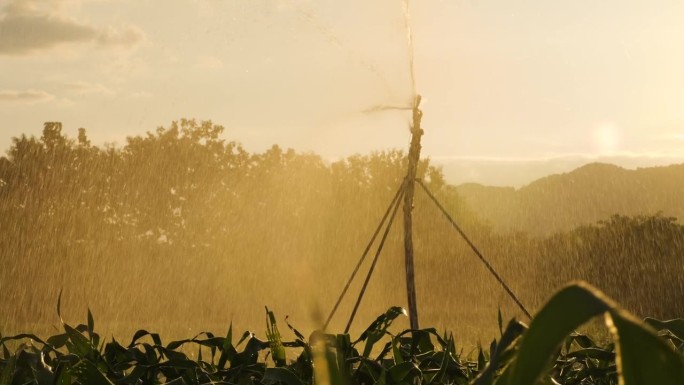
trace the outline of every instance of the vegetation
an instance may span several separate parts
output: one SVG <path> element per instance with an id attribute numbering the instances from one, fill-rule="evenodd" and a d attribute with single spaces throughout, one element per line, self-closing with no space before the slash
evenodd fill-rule
<path id="1" fill-rule="evenodd" d="M 87 323 L 72 327 L 62 321 L 63 333 L 43 340 L 31 334 L 0 338 L 4 356 L 0 363 L 0 384 L 263 384 L 268 385 L 341 384 L 499 384 L 616 384 L 631 385 L 656 383 L 663 385 L 684 383 L 684 320 L 640 322 L 596 289 L 579 282 L 563 289 L 551 298 L 532 321 L 529 327 L 513 319 L 504 330 L 499 313 L 500 338 L 493 340 L 488 349 L 478 348 L 477 353 L 470 355 L 458 350 L 453 335 L 438 334 L 435 329 L 407 330 L 394 334 L 389 331 L 392 322 L 406 311 L 398 307 L 391 308 L 379 317 L 354 341 L 348 334 L 328 334 L 316 330 L 308 340 L 288 323 L 294 338 L 291 342 L 283 341 L 274 314 L 267 309 L 266 341 L 259 340 L 253 333 L 247 332 L 234 344 L 232 324 L 224 338 L 208 332 L 201 333 L 192 338 L 163 344 L 159 334 L 138 330 L 127 346 L 113 340 L 105 344 L 94 330 L 94 319 L 89 311 Z M 599 347 L 587 336 L 573 331 L 589 319 L 603 315 L 615 342 Z M 16 340 L 26 341 L 12 353 L 5 344 Z M 297 358 L 287 360 L 286 348 L 297 352 Z M 197 348 L 196 358 L 188 357 L 187 350 Z"/>
<path id="2" fill-rule="evenodd" d="M 684 207 L 680 203 L 681 192 L 684 187 L 684 164 L 644 168 L 633 170 L 625 169 L 611 164 L 591 163 L 570 172 L 544 177 L 518 189 L 510 187 L 493 187 L 474 184 L 467 184 L 455 187 L 462 199 L 498 232 L 510 232 L 523 231 L 535 236 L 548 236 L 560 232 L 570 231 L 577 227 L 598 222 L 618 213 L 629 216 L 651 215 L 661 211 L 667 216 L 684 218 Z"/>
<path id="3" fill-rule="evenodd" d="M 183 120 L 144 136 L 129 137 L 123 147 L 91 145 L 84 130 L 80 130 L 77 141 L 67 137 L 59 123 L 46 123 L 42 137 L 16 137 L 6 157 L 0 158 L 0 264 L 10 268 L 0 270 L 0 300 L 11 310 L 0 315 L 0 330 L 40 322 L 47 324 L 52 316 L 48 310 L 59 288 L 64 288 L 66 303 L 78 304 L 63 310 L 70 315 L 82 314 L 86 303 L 112 325 L 105 330 L 126 333 L 116 325 L 153 325 L 163 318 L 172 334 L 185 334 L 188 327 L 200 328 L 237 314 L 246 328 L 262 318 L 250 299 L 258 297 L 265 303 L 278 303 L 300 319 L 310 319 L 310 309 L 332 302 L 336 286 L 326 292 L 328 296 L 314 300 L 322 292 L 313 288 L 343 282 L 343 278 L 313 272 L 328 271 L 332 263 L 339 266 L 333 274 L 350 271 L 364 243 L 402 180 L 405 167 L 402 151 L 389 151 L 353 157 L 330 163 L 313 154 L 301 154 L 275 146 L 262 153 L 248 153 L 239 144 L 221 139 L 223 127 L 207 122 Z M 432 189 L 440 190 L 444 183 L 440 172 L 425 161 L 420 164 L 419 176 L 428 180 Z M 289 290 L 312 294 L 294 300 L 287 290 L 276 290 L 265 282 L 290 282 Z M 400 250 L 400 239 L 396 235 L 385 250 Z M 162 302 L 149 293 L 162 291 L 171 302 Z M 385 279 L 395 273 L 382 268 Z M 384 296 L 376 289 L 370 298 Z"/>
<path id="4" fill-rule="evenodd" d="M 183 120 L 142 136 L 130 137 L 122 147 L 91 145 L 84 128 L 70 140 L 59 123 L 46 123 L 41 138 L 19 136 L 0 163 L 0 264 L 0 299 L 8 310 L 0 314 L 0 330 L 17 333 L 27 325 L 44 332 L 52 316 L 48 310 L 59 289 L 64 287 L 67 315 L 84 314 L 86 303 L 101 316 L 103 331 L 123 335 L 133 332 L 124 325 L 149 325 L 177 337 L 234 318 L 245 329 L 262 319 L 253 299 L 282 306 L 307 329 L 315 328 L 337 294 L 404 175 L 406 159 L 402 151 L 386 151 L 329 162 L 313 154 L 302 154 L 275 146 L 262 153 L 249 153 L 237 143 L 225 140 L 223 127 L 207 122 Z M 638 315 L 672 319 L 684 314 L 682 285 L 684 228 L 672 218 L 661 216 L 615 216 L 598 223 L 543 237 L 493 231 L 461 198 L 457 189 L 445 183 L 440 170 L 424 159 L 418 173 L 531 310 L 567 281 L 580 278 L 600 287 Z M 492 336 L 497 327 L 490 321 L 492 310 L 500 307 L 508 314 L 517 314 L 513 305 L 424 194 L 417 192 L 414 217 L 418 297 L 421 319 L 441 329 L 446 327 L 471 341 Z M 404 304 L 401 226 L 394 226 L 358 319 L 367 321 L 391 304 Z M 464 309 L 461 300 L 477 296 L 483 303 L 476 309 Z M 340 314 L 349 314 L 352 301 L 343 302 Z M 331 327 L 342 329 L 345 319 L 334 319 Z"/>

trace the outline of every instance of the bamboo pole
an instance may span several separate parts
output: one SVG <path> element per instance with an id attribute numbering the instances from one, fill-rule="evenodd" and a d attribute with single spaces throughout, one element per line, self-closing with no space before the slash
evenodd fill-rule
<path id="1" fill-rule="evenodd" d="M 408 157 L 408 168 L 404 198 L 404 238 L 405 260 L 407 295 L 409 311 L 410 329 L 419 329 L 414 271 L 413 245 L 412 232 L 412 212 L 415 187 L 415 182 L 418 164 L 420 159 L 421 143 L 421 138 L 423 134 L 421 127 L 422 112 L 419 108 L 421 96 L 417 94 L 413 108 L 413 120 L 411 130 L 412 135 L 411 140 Z"/>

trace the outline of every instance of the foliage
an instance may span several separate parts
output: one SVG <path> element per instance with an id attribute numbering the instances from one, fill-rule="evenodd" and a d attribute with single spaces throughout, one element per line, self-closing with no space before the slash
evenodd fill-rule
<path id="1" fill-rule="evenodd" d="M 560 232 L 568 232 L 580 226 L 598 222 L 618 213 L 626 216 L 649 215 L 662 210 L 667 216 L 684 217 L 684 208 L 681 204 L 681 192 L 684 187 L 684 164 L 628 169 L 609 164 L 597 163 L 590 163 L 569 172 L 543 177 L 519 188 L 483 186 L 476 184 L 466 184 L 455 187 L 463 200 L 498 232 L 523 231 L 536 236 L 547 236 Z"/>
<path id="2" fill-rule="evenodd" d="M 16 137 L 6 157 L 0 158 L 0 265 L 9 267 L 0 269 L 0 300 L 16 310 L 0 315 L 0 326 L 50 320 L 51 315 L 45 311 L 61 286 L 65 288 L 70 303 L 88 303 L 105 318 L 124 323 L 151 322 L 168 314 L 168 306 L 150 305 L 148 296 L 140 296 L 134 282 L 142 283 L 146 292 L 163 286 L 167 295 L 178 299 L 173 318 L 182 326 L 199 317 L 221 319 L 209 309 L 219 300 L 224 308 L 255 292 L 235 289 L 253 286 L 244 272 L 258 269 L 261 281 L 280 281 L 284 275 L 299 286 L 292 289 L 301 292 L 309 291 L 307 286 L 329 282 L 329 275 L 312 282 L 299 276 L 318 277 L 311 272 L 326 269 L 332 262 L 350 260 L 357 255 L 358 245 L 366 242 L 367 233 L 402 180 L 406 158 L 402 151 L 391 150 L 329 162 L 314 154 L 300 153 L 274 145 L 262 153 L 248 153 L 240 144 L 224 139 L 224 128 L 209 121 L 183 120 L 144 135 L 129 137 L 122 147 L 91 145 L 85 130 L 79 130 L 78 140 L 69 139 L 58 122 L 46 123 L 42 137 Z M 439 170 L 424 160 L 419 171 L 437 190 L 444 183 Z M 286 290 L 264 290 L 264 303 L 288 303 Z M 306 313 L 303 300 L 292 304 L 294 314 Z M 234 311 L 251 311 L 249 302 Z M 121 314 L 118 309 L 146 309 Z M 227 293 L 209 298 L 203 293 Z"/>
<path id="3" fill-rule="evenodd" d="M 121 147 L 92 145 L 84 128 L 71 140 L 58 122 L 47 122 L 40 138 L 19 136 L 0 163 L 0 301 L 12 310 L 0 313 L 0 327 L 17 333 L 19 327 L 35 323 L 47 325 L 52 316 L 48 310 L 60 287 L 65 287 L 66 314 L 82 314 L 87 304 L 102 317 L 104 331 L 128 335 L 119 325 L 145 325 L 178 337 L 205 324 L 217 324 L 238 313 L 246 326 L 264 322 L 254 303 L 278 303 L 303 322 L 310 320 L 312 307 L 327 313 L 353 266 L 405 173 L 407 159 L 402 151 L 390 150 L 329 161 L 318 156 L 275 146 L 261 152 L 248 152 L 240 144 L 224 138 L 231 132 L 209 121 L 181 120 L 141 136 L 131 136 Z M 477 219 L 483 213 L 470 211 L 459 194 L 460 189 L 446 184 L 439 168 L 424 159 L 418 173 L 529 309 L 536 309 L 563 283 L 578 278 L 600 286 L 633 313 L 665 319 L 683 314 L 684 276 L 684 226 L 663 215 L 602 217 L 604 221 L 539 238 L 520 233 L 497 234 Z M 423 193 L 417 191 L 414 212 L 414 239 L 418 296 L 421 318 L 441 329 L 448 328 L 472 341 L 494 334 L 494 327 L 480 333 L 493 309 L 500 307 L 510 315 L 516 310 L 500 288 Z M 370 319 L 389 305 L 404 303 L 401 226 L 394 226 L 357 319 Z M 529 222 L 548 220 L 536 211 L 528 211 Z M 463 306 L 467 299 L 477 297 L 481 303 L 477 308 Z M 343 302 L 339 313 L 349 312 L 351 301 Z M 557 194 L 557 189 L 539 189 L 539 193 Z M 572 207 L 575 201 L 569 200 L 562 205 Z"/>
<path id="4" fill-rule="evenodd" d="M 36 383 L 41 384 L 252 384 L 276 385 L 345 384 L 405 385 L 416 384 L 530 385 L 537 384 L 680 384 L 684 382 L 684 320 L 641 322 L 597 290 L 581 282 L 566 287 L 553 296 L 532 321 L 529 327 L 512 319 L 499 339 L 492 342 L 488 350 L 479 348 L 476 358 L 470 359 L 457 350 L 453 336 L 439 335 L 434 329 L 406 330 L 394 335 L 388 328 L 396 318 L 406 312 L 396 306 L 381 315 L 353 342 L 348 334 L 331 334 L 315 331 L 308 340 L 288 323 L 295 339 L 289 342 L 282 341 L 272 312 L 266 309 L 268 343 L 247 332 L 234 344 L 232 324 L 224 338 L 205 331 L 188 340 L 173 341 L 165 345 L 158 334 L 142 330 L 137 331 L 127 346 L 113 339 L 105 344 L 94 330 L 94 319 L 88 311 L 88 323 L 73 327 L 62 321 L 63 333 L 44 340 L 29 334 L 0 338 L 4 356 L 0 363 L 0 385 Z M 587 336 L 573 331 L 591 318 L 603 315 L 615 341 L 606 347 L 599 347 Z M 284 348 L 298 352 L 298 357 L 285 362 Z M 12 352 L 7 346 L 11 341 L 26 341 Z M 186 352 L 194 347 L 198 351 L 196 358 L 189 357 Z M 273 354 L 274 367 L 268 364 L 267 354 Z"/>
<path id="5" fill-rule="evenodd" d="M 684 313 L 684 306 L 679 300 L 682 287 L 681 278 L 684 274 L 684 264 L 681 263 L 684 244 L 684 226 L 677 223 L 675 218 L 660 215 L 629 217 L 617 215 L 591 226 L 582 226 L 570 232 L 555 235 L 537 243 L 536 250 L 530 253 L 532 259 L 538 261 L 539 273 L 536 279 L 542 283 L 552 280 L 562 282 L 573 279 L 582 279 L 596 285 L 601 285 L 609 295 L 616 297 L 625 307 L 639 314 L 660 317 L 671 317 Z M 542 272 L 556 271 L 552 277 Z"/>

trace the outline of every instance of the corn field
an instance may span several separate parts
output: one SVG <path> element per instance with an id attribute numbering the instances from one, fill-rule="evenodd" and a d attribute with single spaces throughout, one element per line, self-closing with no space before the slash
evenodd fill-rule
<path id="1" fill-rule="evenodd" d="M 284 338 L 280 331 L 274 313 L 267 308 L 265 340 L 250 331 L 235 337 L 231 324 L 225 337 L 206 331 L 191 338 L 164 343 L 159 334 L 143 330 L 137 331 L 127 345 L 113 339 L 106 341 L 96 332 L 93 315 L 88 310 L 87 323 L 73 327 L 61 320 L 63 332 L 44 339 L 28 334 L 2 337 L 3 358 L 0 362 L 0 385 L 21 384 L 230 384 L 299 385 L 322 384 L 338 385 L 351 384 L 381 385 L 420 384 L 519 384 L 655 384 L 684 384 L 684 319 L 661 321 L 651 319 L 639 320 L 601 292 L 585 283 L 579 282 L 563 288 L 545 304 L 528 325 L 512 318 L 505 328 L 500 311 L 498 320 L 500 335 L 488 345 L 469 352 L 460 347 L 451 334 L 431 328 L 390 332 L 392 321 L 407 314 L 401 307 L 392 307 L 370 324 L 360 336 L 353 338 L 348 334 L 335 334 L 325 331 L 315 331 L 307 338 L 285 320 L 289 330 Z M 603 346 L 589 336 L 574 331 L 594 317 L 602 317 L 613 340 Z M 60 300 L 56 310 L 61 321 Z"/>

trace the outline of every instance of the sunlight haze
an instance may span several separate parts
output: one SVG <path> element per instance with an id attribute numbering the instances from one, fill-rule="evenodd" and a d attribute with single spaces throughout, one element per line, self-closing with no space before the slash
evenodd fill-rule
<path id="1" fill-rule="evenodd" d="M 0 305 L 0 384 L 259 384 L 270 385 L 535 384 L 684 384 L 684 97 L 684 0 L 585 0 L 563 1 L 521 0 L 0 0 Z"/>
<path id="2" fill-rule="evenodd" d="M 335 1 L 187 0 L 174 2 L 90 0 L 10 0 L 0 3 L 0 151 L 10 147 L 12 137 L 26 133 L 40 136 L 44 121 L 62 121 L 68 135 L 75 138 L 78 127 L 85 127 L 94 144 L 125 143 L 127 136 L 141 135 L 180 118 L 209 119 L 226 127 L 226 138 L 242 142 L 248 150 L 263 150 L 274 144 L 317 153 L 329 160 L 389 148 L 407 148 L 409 114 L 396 110 L 371 112 L 379 107 L 405 107 L 412 103 L 410 60 L 402 1 Z M 684 3 L 676 1 L 577 1 L 569 2 L 441 1 L 410 2 L 416 89 L 423 97 L 424 122 L 423 155 L 444 166 L 448 181 L 519 186 L 549 173 L 564 172 L 597 159 L 632 168 L 684 162 L 684 22 Z"/>

